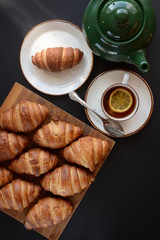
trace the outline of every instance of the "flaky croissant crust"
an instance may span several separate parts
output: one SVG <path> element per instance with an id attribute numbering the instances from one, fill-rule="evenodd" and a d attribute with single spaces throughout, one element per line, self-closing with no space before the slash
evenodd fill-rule
<path id="1" fill-rule="evenodd" d="M 9 160 L 15 158 L 18 154 L 22 153 L 23 150 L 27 147 L 29 143 L 29 137 L 21 134 L 16 134 L 11 132 L 9 133 L 6 131 L 0 131 L 0 161 Z"/>
<path id="2" fill-rule="evenodd" d="M 38 201 L 38 203 L 31 208 L 27 215 L 25 219 L 25 227 L 29 230 L 39 228 L 44 228 L 51 227 L 59 223 L 65 219 L 73 212 L 73 208 L 71 204 L 67 201 L 63 199 L 59 198 L 46 197 Z"/>
<path id="3" fill-rule="evenodd" d="M 82 128 L 81 128 L 70 123 L 53 119 L 52 118 L 51 122 L 43 126 L 41 127 L 43 128 L 38 129 L 34 136 L 34 140 L 39 146 L 53 149 L 57 149 L 65 147 L 67 145 L 76 139 L 80 136 L 81 136 L 83 132 Z"/>
<path id="4" fill-rule="evenodd" d="M 109 152 L 109 145 L 107 141 L 96 138 L 89 136 L 85 136 L 87 137 L 82 137 L 72 143 L 64 149 L 63 154 L 65 158 L 68 162 L 75 163 L 87 168 L 92 172 L 95 171 L 96 167 L 97 164 L 106 158 Z"/>
<path id="5" fill-rule="evenodd" d="M 50 48 L 44 49 L 40 52 L 38 52 L 34 55 L 36 56 L 32 56 L 32 63 L 38 67 L 38 68 L 46 70 L 53 72 L 56 72 L 71 68 L 81 62 L 83 56 L 83 52 L 79 49 L 77 48 L 67 47 L 69 48 L 60 47 L 56 47 L 54 48 Z"/>
<path id="6" fill-rule="evenodd" d="M 16 210 L 20 212 L 23 211 L 24 208 L 28 207 L 31 202 L 32 202 L 38 197 L 41 190 L 41 188 L 40 186 L 33 183 L 28 182 L 20 179 L 15 179 L 17 180 L 14 180 L 10 183 L 4 186 L 0 191 L 0 209 L 5 209 Z"/>
<path id="7" fill-rule="evenodd" d="M 68 165 L 69 164 L 65 164 L 58 168 L 57 168 L 51 172 L 46 174 L 42 180 L 41 181 L 41 185 L 44 189 L 53 193 L 54 194 L 59 195 L 64 197 L 67 196 L 71 196 L 82 191 L 84 189 L 90 186 L 90 185 L 94 180 L 94 176 L 83 169 Z"/>
<path id="8" fill-rule="evenodd" d="M 36 129 L 45 119 L 48 115 L 48 109 L 44 106 L 38 103 L 29 101 L 22 99 L 16 105 L 12 107 L 8 110 L 2 113 L 0 117 L 0 127 L 5 130 L 10 130 L 14 132 L 22 132 L 27 133 L 32 131 Z"/>
<path id="9" fill-rule="evenodd" d="M 2 167 L 0 167 L 0 187 L 1 187 L 9 182 L 13 179 L 13 174 L 8 170 Z"/>
<path id="10" fill-rule="evenodd" d="M 19 158 L 16 159 L 11 162 L 9 166 L 8 165 L 9 170 L 13 171 L 19 174 L 26 174 L 33 175 L 37 177 L 47 172 L 51 169 L 52 169 L 57 165 L 59 161 L 58 157 L 54 154 L 47 151 L 43 150 L 39 148 L 34 148 L 20 155 Z"/>

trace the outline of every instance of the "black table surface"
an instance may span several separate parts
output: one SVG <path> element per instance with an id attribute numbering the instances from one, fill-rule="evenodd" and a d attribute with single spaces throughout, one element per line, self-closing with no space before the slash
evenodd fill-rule
<path id="1" fill-rule="evenodd" d="M 99 74 L 107 70 L 123 68 L 135 71 L 143 77 L 149 84 L 153 93 L 154 99 L 154 109 L 151 118 L 145 127 L 139 132 L 132 136 L 121 139 L 114 139 L 116 142 L 115 146 L 97 176 L 96 180 L 91 186 L 60 238 L 62 240 L 98 240 L 141 239 L 160 239 L 160 161 L 159 157 L 160 111 L 160 26 L 160 0 L 151 0 L 157 16 L 157 25 L 155 34 L 150 44 L 147 49 L 146 57 L 150 64 L 150 72 L 143 74 L 134 66 L 124 63 L 115 63 L 103 60 L 95 56 L 93 69 L 89 78 L 81 88 L 77 91 L 83 99 L 86 91 L 86 90 L 91 81 Z M 69 99 L 67 95 L 61 96 L 50 96 L 43 94 L 36 90 L 27 82 L 22 73 L 20 66 L 19 59 L 20 47 L 25 36 L 31 28 L 41 22 L 51 19 L 61 19 L 69 21 L 81 27 L 84 11 L 90 0 L 4 0 L 0 0 L 0 27 L 1 31 L 0 38 L 0 105 L 2 104 L 15 82 L 19 83 L 43 97 L 88 124 L 90 124 L 82 107 Z M 22 224 L 1 212 L 0 213 L 0 239 L 6 239 L 26 240 L 30 239 L 39 240 L 46 239 L 33 231 L 26 230 Z"/>

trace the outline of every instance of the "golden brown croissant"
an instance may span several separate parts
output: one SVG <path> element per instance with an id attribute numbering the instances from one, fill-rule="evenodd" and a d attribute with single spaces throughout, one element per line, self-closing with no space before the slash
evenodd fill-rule
<path id="1" fill-rule="evenodd" d="M 23 211 L 24 208 L 28 207 L 31 202 L 32 202 L 38 197 L 41 190 L 41 188 L 40 186 L 30 182 L 24 181 L 20 179 L 15 179 L 17 180 L 14 180 L 10 183 L 4 186 L 0 191 L 0 209 L 4 209 L 17 210 L 20 212 Z"/>
<path id="2" fill-rule="evenodd" d="M 15 172 L 19 174 L 23 174 L 23 173 L 31 175 L 37 176 L 37 177 L 47 172 L 51 169 L 55 167 L 58 163 L 58 157 L 54 154 L 52 152 L 52 154 L 39 148 L 34 148 L 25 153 L 20 155 L 18 159 L 13 160 L 8 167 L 9 169 L 10 170 Z"/>
<path id="3" fill-rule="evenodd" d="M 65 164 L 49 173 L 47 173 L 41 181 L 41 186 L 46 190 L 51 192 L 56 195 L 59 195 L 64 197 L 73 195 L 80 192 L 84 189 L 90 186 L 90 184 L 94 181 L 94 177 L 90 172 L 89 174 L 86 170 Z"/>
<path id="4" fill-rule="evenodd" d="M 58 47 L 54 47 L 56 48 L 48 48 L 39 52 L 34 55 L 36 56 L 32 56 L 32 63 L 38 67 L 38 68 L 46 70 L 53 72 L 55 71 L 55 72 L 71 68 L 75 65 L 77 65 L 81 60 L 83 56 L 83 52 L 77 48 L 67 47 L 69 48 Z"/>
<path id="5" fill-rule="evenodd" d="M 64 147 L 76 139 L 80 136 L 81 136 L 83 132 L 82 128 L 75 126 L 72 124 L 57 120 L 53 120 L 53 118 L 50 123 L 43 126 L 36 132 L 34 136 L 34 140 L 39 146 L 54 149 L 62 148 Z"/>
<path id="6" fill-rule="evenodd" d="M 63 154 L 66 160 L 69 162 L 78 164 L 84 167 L 89 168 L 92 173 L 95 169 L 97 164 L 106 158 L 108 153 L 109 153 L 109 145 L 107 141 L 96 138 L 89 136 L 85 136 L 87 137 L 83 137 L 74 142 L 69 146 L 64 149 Z"/>
<path id="7" fill-rule="evenodd" d="M 0 187 L 1 187 L 6 184 L 13 180 L 13 176 L 11 172 L 6 169 L 2 167 L 0 167 Z"/>
<path id="8" fill-rule="evenodd" d="M 72 214 L 73 210 L 73 208 L 71 204 L 67 201 L 63 199 L 59 198 L 46 197 L 44 198 L 39 200 L 37 204 L 32 207 L 26 216 L 25 221 L 25 227 L 29 230 L 39 228 L 44 228 L 51 227 L 59 223 L 65 219 L 70 215 Z"/>
<path id="9" fill-rule="evenodd" d="M 6 131 L 0 131 L 0 161 L 9 160 L 14 158 L 19 154 L 27 147 L 29 142 L 29 138 L 27 136 L 15 134 L 16 133 L 9 133 Z"/>
<path id="10" fill-rule="evenodd" d="M 45 119 L 48 115 L 48 109 L 44 106 L 40 104 L 37 103 L 24 100 L 22 100 L 14 106 L 8 110 L 2 113 L 0 117 L 0 127 L 5 130 L 10 130 L 14 132 L 22 132 L 27 133 L 32 131 L 38 127 Z"/>

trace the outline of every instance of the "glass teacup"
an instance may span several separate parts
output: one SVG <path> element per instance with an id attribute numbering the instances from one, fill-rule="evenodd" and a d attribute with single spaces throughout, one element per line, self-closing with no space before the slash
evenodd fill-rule
<path id="1" fill-rule="evenodd" d="M 139 105 L 139 98 L 137 93 L 128 83 L 129 78 L 129 74 L 126 72 L 124 75 L 122 82 L 112 85 L 105 90 L 102 96 L 101 101 L 101 105 L 105 115 L 112 119 L 116 121 L 124 121 L 129 119 L 134 116 L 138 109 Z"/>

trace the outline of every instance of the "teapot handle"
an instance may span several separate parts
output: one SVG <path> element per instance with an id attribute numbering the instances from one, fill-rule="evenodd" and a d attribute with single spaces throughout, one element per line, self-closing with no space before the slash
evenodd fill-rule
<path id="1" fill-rule="evenodd" d="M 150 67 L 148 62 L 147 61 L 145 57 L 145 49 L 140 49 L 142 50 L 139 50 L 129 56 L 128 61 L 129 59 L 129 62 L 137 66 L 141 71 L 141 72 L 145 73 L 149 71 Z"/>

